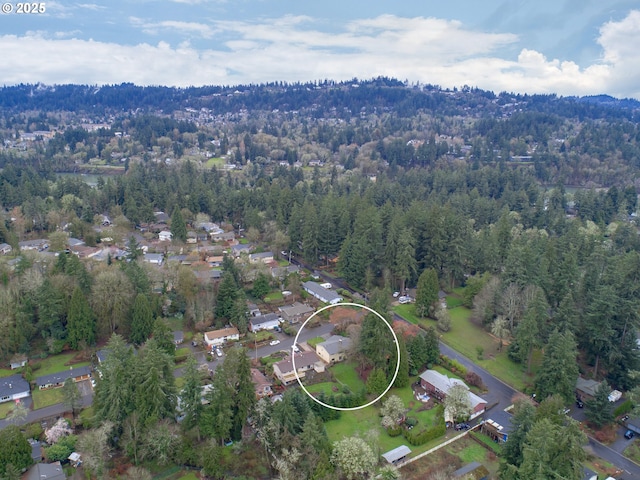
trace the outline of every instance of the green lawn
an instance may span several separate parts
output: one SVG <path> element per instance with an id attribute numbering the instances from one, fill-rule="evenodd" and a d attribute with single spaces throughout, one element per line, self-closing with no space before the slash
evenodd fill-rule
<path id="1" fill-rule="evenodd" d="M 53 388 L 44 390 L 36 389 L 32 391 L 32 395 L 34 407 L 34 409 L 39 409 L 48 406 L 63 402 L 64 398 L 62 388 Z"/>
<path id="2" fill-rule="evenodd" d="M 319 337 L 315 337 L 307 341 L 307 344 L 313 348 L 315 349 L 317 345 L 325 340 L 322 336 L 317 336 Z"/>
<path id="3" fill-rule="evenodd" d="M 210 169 L 214 167 L 219 167 L 223 166 L 225 162 L 224 158 L 218 157 L 214 157 L 208 159 L 205 164 L 206 168 Z"/>
<path id="4" fill-rule="evenodd" d="M 498 341 L 487 332 L 470 321 L 471 310 L 461 306 L 449 310 L 451 321 L 451 328 L 449 332 L 441 333 L 441 339 L 452 348 L 466 356 L 498 378 L 522 392 L 526 385 L 531 383 L 541 360 L 541 352 L 534 352 L 531 375 L 526 375 L 524 366 L 515 363 L 508 358 L 506 345 L 500 353 Z M 394 306 L 394 311 L 409 321 L 422 327 L 436 326 L 436 322 L 430 319 L 421 319 L 416 317 L 414 304 Z M 477 360 L 476 349 L 479 345 L 484 351 L 483 360 Z"/>
<path id="5" fill-rule="evenodd" d="M 190 353 L 190 349 L 188 347 L 184 347 L 175 350 L 175 354 L 174 355 L 175 357 L 184 356 L 188 355 Z"/>
<path id="6" fill-rule="evenodd" d="M 310 393 L 323 393 L 328 395 L 333 393 L 333 389 L 337 384 L 334 382 L 321 382 L 323 383 L 312 384 L 314 385 L 305 386 Z"/>
<path id="7" fill-rule="evenodd" d="M 191 472 L 181 477 L 180 476 L 178 480 L 199 480 L 199 477 L 193 472 Z"/>
<path id="8" fill-rule="evenodd" d="M 381 451 L 385 452 L 402 445 L 406 445 L 407 441 L 402 435 L 395 437 L 390 437 L 380 425 L 379 408 L 374 405 L 359 410 L 343 412 L 340 419 L 327 422 L 325 425 L 330 441 L 336 441 L 348 436 L 363 435 L 372 430 L 377 433 Z M 419 420 L 417 427 L 434 424 L 436 408 L 417 412 L 422 404 L 414 399 L 410 386 L 401 389 L 393 388 L 388 395 L 394 394 L 400 397 L 404 402 L 406 407 L 411 410 L 406 414 Z M 411 447 L 413 456 L 429 449 L 441 442 L 443 438 L 439 438 L 418 447 Z M 415 382 L 415 376 L 410 382 Z"/>
<path id="9" fill-rule="evenodd" d="M 264 302 L 268 303 L 281 300 L 284 298 L 282 294 L 282 292 L 278 291 L 270 293 L 264 297 Z"/>
<path id="10" fill-rule="evenodd" d="M 9 413 L 13 408 L 16 404 L 12 401 L 8 401 L 10 402 L 5 402 L 1 404 L 0 405 L 0 419 L 4 419 Z"/>
<path id="11" fill-rule="evenodd" d="M 352 392 L 356 392 L 365 387 L 364 382 L 360 379 L 358 374 L 355 369 L 355 364 L 350 362 L 349 363 L 341 362 L 330 368 L 331 371 L 339 382 L 348 386 Z"/>
<path id="12" fill-rule="evenodd" d="M 0 369 L 0 378 L 6 377 L 11 375 L 20 373 L 21 371 L 21 369 L 12 370 L 8 369 Z"/>
<path id="13" fill-rule="evenodd" d="M 74 353 L 67 354 L 62 354 L 51 356 L 37 362 L 41 366 L 33 372 L 35 377 L 38 377 L 66 370 L 68 370 L 70 365 L 69 362 L 77 355 Z M 81 362 L 72 364 L 74 368 L 90 365 L 90 362 Z"/>

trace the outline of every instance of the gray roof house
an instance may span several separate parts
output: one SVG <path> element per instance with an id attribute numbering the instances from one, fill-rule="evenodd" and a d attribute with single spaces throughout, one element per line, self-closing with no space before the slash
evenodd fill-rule
<path id="1" fill-rule="evenodd" d="M 269 330 L 273 329 L 279 325 L 281 318 L 275 313 L 267 313 L 269 314 L 255 316 L 250 318 L 249 321 L 250 330 L 253 332 L 257 332 L 261 330 Z"/>
<path id="2" fill-rule="evenodd" d="M 586 379 L 578 376 L 576 383 L 576 393 L 578 398 L 583 401 L 585 400 L 589 400 L 594 398 L 599 387 L 601 383 L 591 379 Z"/>
<path id="3" fill-rule="evenodd" d="M 66 480 L 66 476 L 60 462 L 58 461 L 53 463 L 38 463 L 32 466 L 27 472 L 23 478 L 25 480 Z"/>
<path id="4" fill-rule="evenodd" d="M 293 304 L 281 307 L 279 309 L 281 313 L 284 320 L 290 323 L 296 323 L 302 320 L 307 318 L 314 310 L 313 308 L 305 304 L 295 302 Z"/>
<path id="5" fill-rule="evenodd" d="M 316 345 L 316 352 L 319 357 L 328 364 L 343 361 L 346 357 L 346 353 L 352 345 L 351 339 L 350 338 L 337 335 L 333 335 L 325 341 Z"/>
<path id="6" fill-rule="evenodd" d="M 36 383 L 39 389 L 55 388 L 63 386 L 65 381 L 70 378 L 77 382 L 78 381 L 90 379 L 92 370 L 90 366 L 82 366 L 84 367 L 71 368 L 67 370 L 46 375 L 36 378 Z"/>
<path id="7" fill-rule="evenodd" d="M 17 374 L 1 378 L 0 379 L 0 403 L 17 400 L 26 397 L 30 395 L 30 389 L 29 384 L 21 375 Z"/>
<path id="8" fill-rule="evenodd" d="M 164 257 L 164 255 L 163 254 L 151 253 L 146 253 L 148 254 L 144 254 L 144 261 L 151 264 L 158 265 L 162 265 Z"/>
<path id="9" fill-rule="evenodd" d="M 7 254 L 11 252 L 12 250 L 12 246 L 6 243 L 0 243 L 0 253 L 3 254 Z"/>
<path id="10" fill-rule="evenodd" d="M 173 336 L 173 340 L 176 345 L 178 345 L 184 342 L 184 335 L 183 331 L 174 331 L 172 332 Z"/>
<path id="11" fill-rule="evenodd" d="M 344 299 L 333 291 L 327 289 L 323 287 L 319 284 L 312 281 L 308 281 L 302 284 L 304 290 L 322 302 L 330 304 L 335 304 L 340 302 Z"/>

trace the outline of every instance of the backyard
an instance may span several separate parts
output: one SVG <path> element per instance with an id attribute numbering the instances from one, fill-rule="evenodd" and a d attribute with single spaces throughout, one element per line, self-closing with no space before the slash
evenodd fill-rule
<path id="1" fill-rule="evenodd" d="M 35 377 L 38 377 L 66 370 L 71 366 L 75 368 L 90 365 L 90 361 L 74 362 L 74 360 L 77 355 L 76 353 L 70 353 L 66 354 L 61 354 L 48 357 L 44 359 L 35 361 L 32 365 L 33 372 Z"/>

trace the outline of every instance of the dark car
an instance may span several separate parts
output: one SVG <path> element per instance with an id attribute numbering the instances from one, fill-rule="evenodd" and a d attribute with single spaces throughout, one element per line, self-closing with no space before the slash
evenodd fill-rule
<path id="1" fill-rule="evenodd" d="M 635 433 L 631 430 L 627 430 L 624 435 L 624 437 L 628 439 L 632 439 L 634 437 Z"/>
<path id="2" fill-rule="evenodd" d="M 576 406 L 579 408 L 583 408 L 584 407 L 584 403 L 580 400 L 577 400 L 576 402 Z"/>

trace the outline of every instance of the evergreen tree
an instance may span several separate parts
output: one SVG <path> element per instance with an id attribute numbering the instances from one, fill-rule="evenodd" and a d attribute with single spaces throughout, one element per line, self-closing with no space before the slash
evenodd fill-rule
<path id="1" fill-rule="evenodd" d="M 235 280 L 233 275 L 225 271 L 219 286 L 216 298 L 216 308 L 215 313 L 216 319 L 224 319 L 229 320 L 233 315 L 235 302 L 240 297 L 240 290 Z"/>
<path id="2" fill-rule="evenodd" d="M 389 383 L 385 374 L 384 370 L 378 368 L 374 368 L 368 376 L 366 384 L 367 392 L 375 397 L 377 397 L 384 392 L 387 387 Z"/>
<path id="3" fill-rule="evenodd" d="M 190 354 L 187 359 L 185 366 L 183 379 L 184 383 L 180 395 L 180 406 L 185 416 L 183 423 L 188 429 L 199 425 L 200 420 L 202 413 L 203 407 L 201 399 L 202 395 L 201 376 L 199 371 L 197 362 L 194 356 Z"/>
<path id="4" fill-rule="evenodd" d="M 152 336 L 158 346 L 163 350 L 172 358 L 175 354 L 176 347 L 173 339 L 173 335 L 171 329 L 159 318 L 155 320 L 153 329 Z"/>
<path id="5" fill-rule="evenodd" d="M 409 356 L 406 344 L 402 335 L 397 335 L 399 344 L 400 352 L 400 356 L 398 373 L 393 386 L 397 388 L 403 388 L 409 385 L 410 380 L 409 377 Z"/>
<path id="6" fill-rule="evenodd" d="M 268 277 L 264 273 L 259 273 L 256 279 L 253 284 L 252 295 L 257 298 L 262 299 L 271 291 Z"/>
<path id="7" fill-rule="evenodd" d="M 5 475 L 8 469 L 11 470 L 10 465 L 16 470 L 21 471 L 29 467 L 33 462 L 31 455 L 31 446 L 18 427 L 14 425 L 9 425 L 0 430 L 0 474 Z"/>
<path id="8" fill-rule="evenodd" d="M 613 422 L 614 418 L 611 402 L 609 402 L 608 396 L 611 392 L 611 388 L 606 381 L 602 381 L 596 391 L 594 398 L 585 402 L 585 413 L 587 420 L 597 428 L 600 428 Z"/>
<path id="9" fill-rule="evenodd" d="M 504 474 L 509 470 L 505 465 L 510 465 L 519 468 L 523 459 L 523 451 L 526 441 L 528 433 L 535 421 L 535 407 L 527 400 L 522 399 L 515 402 L 513 414 L 511 421 L 512 428 L 510 432 L 507 440 L 502 449 L 502 457 L 505 462 L 501 464 L 500 471 Z"/>
<path id="10" fill-rule="evenodd" d="M 82 398 L 81 393 L 75 381 L 71 378 L 67 378 L 64 383 L 62 390 L 63 395 L 64 399 L 64 404 L 70 408 L 72 412 L 74 418 L 77 411 L 80 407 Z"/>
<path id="11" fill-rule="evenodd" d="M 67 338 L 72 349 L 77 350 L 83 345 L 87 346 L 95 344 L 96 338 L 96 325 L 94 316 L 88 301 L 80 287 L 76 287 L 73 292 L 70 302 L 67 320 Z"/>
<path id="12" fill-rule="evenodd" d="M 171 228 L 172 238 L 177 241 L 185 242 L 187 237 L 187 230 L 185 221 L 179 208 L 176 206 L 173 212 L 171 219 Z"/>
<path id="13" fill-rule="evenodd" d="M 149 337 L 153 331 L 154 323 L 154 315 L 147 295 L 140 293 L 135 298 L 132 309 L 131 332 L 129 337 L 131 342 L 137 345 L 143 344 Z"/>
<path id="14" fill-rule="evenodd" d="M 173 371 L 174 363 L 173 357 L 164 351 L 155 339 L 149 339 L 141 350 L 137 362 L 138 368 L 136 369 L 138 381 L 135 393 L 135 408 L 143 425 L 151 425 L 164 418 L 175 418 L 176 395 Z"/>
<path id="15" fill-rule="evenodd" d="M 561 333 L 556 330 L 551 335 L 544 351 L 543 361 L 535 381 L 536 391 L 540 398 L 545 398 L 555 393 L 563 397 L 567 405 L 571 403 L 574 397 L 575 386 L 579 373 L 577 358 L 578 353 L 576 344 L 572 332 Z"/>
<path id="16" fill-rule="evenodd" d="M 397 246 L 395 256 L 393 260 L 392 269 L 394 273 L 400 281 L 400 290 L 404 291 L 407 280 L 415 276 L 417 269 L 417 263 L 415 257 L 415 240 L 413 232 L 410 228 L 405 228 L 400 231 L 397 242 Z"/>
<path id="17" fill-rule="evenodd" d="M 434 304 L 438 300 L 439 284 L 437 274 L 434 269 L 425 269 L 419 277 L 417 288 L 415 306 L 416 314 L 423 318 L 432 312 Z"/>

